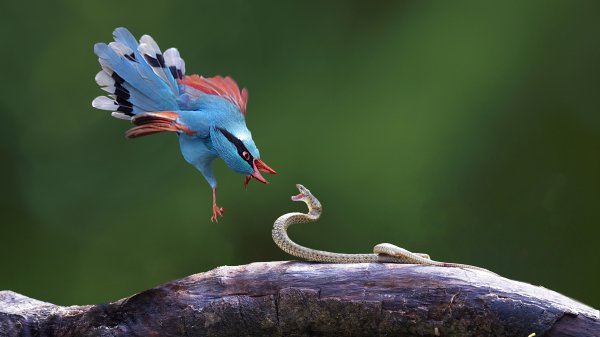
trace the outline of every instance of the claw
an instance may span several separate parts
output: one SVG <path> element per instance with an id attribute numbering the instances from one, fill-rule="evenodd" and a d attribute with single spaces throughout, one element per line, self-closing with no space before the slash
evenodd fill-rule
<path id="1" fill-rule="evenodd" d="M 219 216 L 223 216 L 225 209 L 221 207 L 219 207 L 216 203 L 216 188 L 213 188 L 213 198 L 212 211 L 211 222 L 215 222 L 218 223 L 218 218 Z"/>
<path id="2" fill-rule="evenodd" d="M 218 223 L 218 217 L 220 216 L 222 217 L 224 213 L 225 209 L 216 205 L 217 204 L 213 204 L 212 209 L 211 223 L 212 222 L 214 222 Z"/>

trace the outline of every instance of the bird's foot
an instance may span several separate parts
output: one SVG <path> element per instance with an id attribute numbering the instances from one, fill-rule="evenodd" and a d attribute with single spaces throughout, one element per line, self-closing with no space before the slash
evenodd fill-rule
<path id="1" fill-rule="evenodd" d="M 218 223 L 218 217 L 220 216 L 222 217 L 224 213 L 225 209 L 222 207 L 220 207 L 213 203 L 212 210 L 211 222 L 215 222 Z"/>

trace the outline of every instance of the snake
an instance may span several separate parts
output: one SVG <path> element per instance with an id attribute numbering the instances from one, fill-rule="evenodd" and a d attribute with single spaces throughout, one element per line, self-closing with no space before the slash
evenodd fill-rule
<path id="1" fill-rule="evenodd" d="M 338 263 L 344 264 L 349 263 L 388 263 L 411 264 L 446 267 L 453 267 L 477 270 L 494 273 L 486 269 L 471 265 L 456 263 L 441 262 L 432 260 L 428 254 L 411 252 L 405 249 L 389 243 L 381 243 L 374 246 L 372 254 L 353 254 L 337 253 L 312 249 L 298 244 L 291 240 L 287 232 L 290 225 L 314 222 L 319 219 L 322 212 L 322 206 L 318 199 L 307 188 L 300 184 L 295 184 L 300 193 L 291 197 L 292 201 L 302 201 L 308 206 L 308 213 L 293 212 L 282 215 L 274 222 L 272 233 L 273 240 L 280 249 L 293 256 L 313 262 Z"/>

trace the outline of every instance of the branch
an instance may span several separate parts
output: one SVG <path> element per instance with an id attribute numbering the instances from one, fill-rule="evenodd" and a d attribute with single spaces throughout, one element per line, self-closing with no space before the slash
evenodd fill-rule
<path id="1" fill-rule="evenodd" d="M 0 336 L 252 336 L 256 335 L 289 336 L 329 335 L 334 336 L 371 336 L 375 335 L 404 336 L 527 336 L 534 332 L 539 336 L 598 336 L 600 332 L 600 318 L 597 310 L 550 290 L 478 271 L 418 265 L 380 264 L 322 264 L 302 262 L 267 262 L 231 267 L 222 267 L 165 284 L 110 304 L 62 307 L 32 299 L 10 291 L 0 291 Z"/>

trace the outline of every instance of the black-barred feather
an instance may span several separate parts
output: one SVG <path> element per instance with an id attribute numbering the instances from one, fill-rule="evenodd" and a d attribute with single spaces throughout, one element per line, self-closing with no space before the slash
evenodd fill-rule
<path id="1" fill-rule="evenodd" d="M 117 28 L 113 33 L 115 41 L 106 44 L 100 43 L 96 44 L 94 49 L 99 58 L 102 69 L 96 76 L 95 80 L 102 89 L 110 95 L 97 97 L 92 103 L 95 108 L 112 111 L 115 118 L 129 119 L 133 116 L 144 112 L 174 110 L 178 109 L 177 99 L 180 95 L 179 86 L 172 74 L 167 68 L 164 58 L 155 41 L 148 35 L 143 36 L 139 44 L 130 32 L 124 28 Z"/>
<path id="2" fill-rule="evenodd" d="M 162 53 L 158 45 L 152 37 L 148 35 L 143 35 L 140 39 L 140 43 L 138 50 L 143 56 L 147 63 L 151 66 L 153 71 L 158 76 L 170 86 L 174 93 L 179 94 L 178 86 L 174 78 L 170 72 L 166 68 L 165 61 Z"/>
<path id="3" fill-rule="evenodd" d="M 173 77 L 180 80 L 184 78 L 185 72 L 185 64 L 184 60 L 180 56 L 179 51 L 175 48 L 168 48 L 164 53 L 164 57 L 165 63 L 171 73 Z"/>
<path id="4" fill-rule="evenodd" d="M 95 77 L 96 81 L 101 88 L 103 90 L 111 94 L 109 97 L 114 97 L 118 99 L 115 105 L 123 106 L 132 108 L 131 115 L 146 111 L 151 111 L 151 106 L 147 103 L 145 99 L 139 99 L 141 98 L 145 98 L 145 95 L 130 86 L 116 73 L 109 69 L 101 70 Z M 115 111 L 113 105 L 103 104 L 99 106 L 94 105 L 94 107 L 101 109 Z M 111 72 L 110 76 L 107 70 Z"/>

